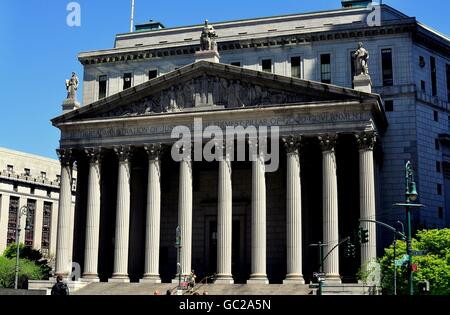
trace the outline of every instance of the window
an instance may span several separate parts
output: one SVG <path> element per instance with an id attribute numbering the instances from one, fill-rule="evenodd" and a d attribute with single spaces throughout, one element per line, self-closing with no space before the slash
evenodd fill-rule
<path id="1" fill-rule="evenodd" d="M 354 57 L 355 51 L 351 51 L 350 54 L 350 58 L 351 72 L 351 76 L 352 88 L 354 88 L 354 84 L 353 81 L 356 74 L 355 61 Z"/>
<path id="2" fill-rule="evenodd" d="M 51 227 L 52 207 L 52 203 L 46 202 L 44 202 L 43 217 L 42 236 L 41 247 L 44 253 L 49 251 L 50 246 L 50 239 Z"/>
<path id="3" fill-rule="evenodd" d="M 440 144 L 439 139 L 435 139 L 435 148 L 436 150 L 440 150 Z"/>
<path id="4" fill-rule="evenodd" d="M 50 198 L 51 198 L 51 190 L 49 189 L 47 189 L 47 197 Z"/>
<path id="5" fill-rule="evenodd" d="M 31 174 L 31 170 L 27 168 L 25 168 L 24 171 L 24 175 L 26 176 L 30 176 Z"/>
<path id="6" fill-rule="evenodd" d="M 272 60 L 270 59 L 263 59 L 261 62 L 262 67 L 262 71 L 267 72 L 272 72 Z"/>
<path id="7" fill-rule="evenodd" d="M 107 93 L 107 76 L 105 75 L 103 75 L 99 77 L 99 99 L 105 98 Z"/>
<path id="8" fill-rule="evenodd" d="M 46 178 L 47 180 L 47 176 L 46 172 L 41 172 L 41 178 L 45 180 Z"/>
<path id="9" fill-rule="evenodd" d="M 439 121 L 439 115 L 438 111 L 433 111 L 434 121 L 437 122 Z"/>
<path id="10" fill-rule="evenodd" d="M 34 234 L 35 216 L 36 206 L 36 200 L 32 200 L 28 199 L 27 202 L 28 212 L 26 225 L 24 226 L 28 229 L 25 229 L 25 245 L 28 246 L 32 247 L 33 246 Z"/>
<path id="11" fill-rule="evenodd" d="M 394 111 L 394 104 L 393 100 L 386 100 L 385 103 L 385 110 L 386 112 L 390 112 Z"/>
<path id="12" fill-rule="evenodd" d="M 424 93 L 426 90 L 426 82 L 423 80 L 421 80 L 421 89 Z"/>
<path id="13" fill-rule="evenodd" d="M 383 49 L 381 50 L 382 58 L 382 70 L 383 82 L 383 86 L 393 86 L 393 72 L 392 53 L 392 49 Z"/>
<path id="14" fill-rule="evenodd" d="M 436 60 L 434 57 L 430 57 L 431 76 L 432 91 L 432 95 L 435 96 L 437 95 L 437 73 L 436 64 Z"/>
<path id="15" fill-rule="evenodd" d="M 13 190 L 14 192 L 18 192 L 18 185 L 19 184 L 15 183 L 13 185 Z"/>
<path id="16" fill-rule="evenodd" d="M 321 82 L 324 83 L 330 84 L 331 82 L 331 55 L 329 54 L 323 54 L 320 56 L 321 62 Z"/>
<path id="17" fill-rule="evenodd" d="M 14 166 L 12 165 L 7 165 L 7 172 L 9 173 L 13 173 L 14 171 Z"/>
<path id="18" fill-rule="evenodd" d="M 16 227 L 18 218 L 19 198 L 15 197 L 10 197 L 9 210 L 8 223 L 7 240 L 7 244 L 15 243 L 16 239 Z"/>
<path id="19" fill-rule="evenodd" d="M 35 194 L 35 187 L 30 187 L 30 194 L 33 195 Z"/>
<path id="20" fill-rule="evenodd" d="M 298 57 L 291 57 L 291 76 L 297 78 L 301 78 L 301 58 L 297 56 Z"/>
<path id="21" fill-rule="evenodd" d="M 442 195 L 442 185 L 441 184 L 437 184 L 437 193 L 438 195 Z"/>
<path id="22" fill-rule="evenodd" d="M 436 172 L 440 173 L 441 171 L 441 162 L 437 161 L 436 162 Z"/>
<path id="23" fill-rule="evenodd" d="M 56 175 L 56 181 L 59 182 L 61 181 L 61 175 Z"/>
<path id="24" fill-rule="evenodd" d="M 238 62 L 231 62 L 230 65 L 234 66 L 241 67 L 241 62 L 237 61 Z"/>
<path id="25" fill-rule="evenodd" d="M 148 76 L 149 74 L 149 80 L 156 78 L 158 75 L 158 70 L 149 70 Z"/>
<path id="26" fill-rule="evenodd" d="M 447 89 L 447 97 L 449 103 L 450 101 L 450 64 L 446 64 L 446 73 Z"/>
<path id="27" fill-rule="evenodd" d="M 422 56 L 420 56 L 419 59 L 419 63 L 420 67 L 423 67 L 421 68 L 425 67 L 425 58 Z"/>
<path id="28" fill-rule="evenodd" d="M 131 88 L 132 84 L 132 73 L 125 73 L 123 77 L 123 90 L 125 90 L 129 88 Z"/>
<path id="29" fill-rule="evenodd" d="M 443 207 L 439 207 L 438 210 L 438 218 L 442 220 L 444 218 L 443 211 Z"/>

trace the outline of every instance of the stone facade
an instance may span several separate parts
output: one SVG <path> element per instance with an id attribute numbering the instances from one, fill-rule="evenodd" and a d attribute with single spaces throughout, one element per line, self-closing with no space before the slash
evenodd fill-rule
<path id="1" fill-rule="evenodd" d="M 60 182 L 60 166 L 58 161 L 26 153 L 0 148 L 0 253 L 4 251 L 8 244 L 15 241 L 16 211 L 27 205 L 31 211 L 29 215 L 29 222 L 32 228 L 31 232 L 25 232 L 26 216 L 21 216 L 21 225 L 20 242 L 39 250 L 47 257 L 55 258 Z M 73 197 L 71 201 L 73 205 L 75 201 L 76 171 L 72 187 Z"/>
<path id="2" fill-rule="evenodd" d="M 403 210 L 393 208 L 393 204 L 404 200 L 404 166 L 409 159 L 415 166 L 420 202 L 428 206 L 414 214 L 415 226 L 444 227 L 450 215 L 448 200 L 448 122 L 449 112 L 446 67 L 450 64 L 449 39 L 388 6 L 380 6 L 381 25 L 368 25 L 369 9 L 359 7 L 304 14 L 215 23 L 220 63 L 201 61 L 196 63 L 202 25 L 117 35 L 114 49 L 81 53 L 78 58 L 84 66 L 83 107 L 53 119 L 53 124 L 62 130 L 61 148 L 73 150 L 82 172 L 83 184 L 75 216 L 76 226 L 73 257 L 84 267 L 84 262 L 93 267 L 92 255 L 85 257 L 85 244 L 96 244 L 84 226 L 90 221 L 91 195 L 100 200 L 100 222 L 98 276 L 102 281 L 170 281 L 176 272 L 176 251 L 173 245 L 176 225 L 182 225 L 187 247 L 183 249 L 181 267 L 185 274 L 193 267 L 201 276 L 217 273 L 224 282 L 230 281 L 229 264 L 236 282 L 254 281 L 258 283 L 311 280 L 312 271 L 317 271 L 317 253 L 306 245 L 326 239 L 328 248 L 358 227 L 359 217 L 376 218 L 389 224 L 404 218 Z M 279 126 L 282 139 L 301 137 L 303 146 L 298 149 L 299 160 L 291 151 L 283 153 L 279 171 L 266 174 L 257 163 L 231 163 L 231 194 L 225 162 L 215 164 L 185 161 L 175 164 L 166 150 L 158 161 L 145 153 L 148 145 L 172 145 L 171 130 L 178 125 L 192 126 L 193 118 L 202 118 L 205 125 L 232 126 Z M 354 279 L 357 268 L 375 256 L 376 249 L 379 255 L 391 236 L 381 232 L 377 247 L 376 230 L 370 227 L 370 243 L 360 248 L 361 260 L 356 264 L 345 260 L 337 250 L 324 265 L 328 281 Z M 369 65 L 371 87 L 356 85 L 353 91 L 352 54 L 361 41 L 370 53 Z M 103 154 L 99 196 L 91 192 L 91 170 L 84 154 L 88 148 L 100 149 Z M 126 164 L 112 152 L 125 145 L 132 147 L 133 155 Z M 133 87 L 123 90 L 124 73 L 131 74 Z M 432 83 L 432 62 L 436 65 L 436 84 Z M 159 262 L 147 253 L 159 251 Z M 232 256 L 229 257 L 231 221 Z M 155 237 L 159 219 L 159 245 Z M 64 240 L 60 246 L 67 248 L 69 240 Z M 117 194 L 117 201 L 106 198 Z M 58 272 L 67 272 L 63 266 Z M 154 202 L 160 196 L 160 204 Z"/>

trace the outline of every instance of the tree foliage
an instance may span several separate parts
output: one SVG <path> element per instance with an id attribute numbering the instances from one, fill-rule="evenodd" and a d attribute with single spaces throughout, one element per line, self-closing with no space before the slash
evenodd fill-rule
<path id="1" fill-rule="evenodd" d="M 51 268 L 48 264 L 48 260 L 44 259 L 40 251 L 27 247 L 20 243 L 19 248 L 19 256 L 20 260 L 19 265 L 19 281 L 20 287 L 25 288 L 27 280 L 39 280 L 51 278 Z M 16 257 L 17 247 L 15 243 L 11 243 L 5 250 L 0 258 L 0 287 L 7 288 L 14 288 Z"/>
<path id="2" fill-rule="evenodd" d="M 424 281 L 429 281 L 430 285 L 430 294 L 435 295 L 450 295 L 450 229 L 443 229 L 441 230 L 425 230 L 417 232 L 416 239 L 412 239 L 412 247 L 413 251 L 425 251 L 427 255 L 421 256 L 413 256 L 413 264 L 416 264 L 418 268 L 413 277 L 414 292 L 418 294 L 418 283 Z M 393 294 L 394 288 L 393 282 L 394 270 L 394 247 L 393 243 L 389 248 L 385 249 L 385 254 L 380 261 L 382 273 L 382 286 L 389 294 Z M 408 294 L 408 277 L 407 266 L 397 267 L 397 294 Z M 396 260 L 401 259 L 406 253 L 406 243 L 403 241 L 397 241 L 396 252 Z"/>

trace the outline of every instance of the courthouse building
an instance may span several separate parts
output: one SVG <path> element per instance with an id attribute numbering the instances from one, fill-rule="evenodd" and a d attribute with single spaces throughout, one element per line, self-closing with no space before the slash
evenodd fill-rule
<path id="1" fill-rule="evenodd" d="M 183 275 L 194 269 L 199 279 L 214 274 L 221 283 L 274 283 L 311 281 L 313 272 L 318 271 L 318 249 L 309 244 L 324 242 L 327 250 L 359 228 L 359 218 L 374 219 L 389 223 L 404 219 L 404 210 L 394 208 L 392 204 L 404 201 L 404 166 L 409 159 L 415 167 L 420 202 L 427 206 L 414 212 L 414 227 L 448 227 L 450 216 L 449 153 L 450 42 L 448 38 L 389 6 L 371 7 L 371 1 L 342 1 L 342 7 L 335 10 L 213 23 L 216 36 L 205 43 L 202 35 L 215 33 L 209 25 L 168 28 L 154 21 L 136 26 L 136 32 L 117 35 L 114 48 L 78 54 L 84 68 L 82 106 L 65 101 L 63 114 L 51 121 L 61 131 L 60 154 L 62 167 L 59 209 L 56 273 L 67 274 L 71 260 L 80 264 L 83 278 L 93 281 L 128 281 L 171 282 L 177 272 L 176 227 L 181 227 L 180 263 Z M 280 164 L 276 172 L 266 172 L 261 151 L 254 161 L 233 161 L 233 157 L 226 155 L 218 162 L 197 161 L 190 156 L 177 163 L 172 158 L 172 129 L 177 126 L 192 126 L 195 118 L 201 118 L 204 126 L 279 127 Z M 372 225 L 364 223 L 369 232 L 369 242 L 357 249 L 357 259 L 347 259 L 340 248 L 326 259 L 324 268 L 328 281 L 355 281 L 357 269 L 378 255 L 391 236 Z M 358 72 L 353 56 L 360 41 L 370 55 L 368 62 L 370 79 Z M 76 211 L 71 210 L 70 175 L 74 161 L 78 171 Z"/>
<path id="2" fill-rule="evenodd" d="M 0 148 L 0 255 L 8 245 L 16 242 L 16 233 L 19 211 L 26 206 L 28 210 L 27 214 L 20 215 L 20 243 L 41 251 L 45 257 L 54 258 L 56 250 L 56 238 L 60 181 L 60 163 L 56 160 L 21 152 Z M 76 186 L 76 171 L 73 171 L 73 182 Z M 75 199 L 75 187 L 73 187 L 73 206 Z"/>

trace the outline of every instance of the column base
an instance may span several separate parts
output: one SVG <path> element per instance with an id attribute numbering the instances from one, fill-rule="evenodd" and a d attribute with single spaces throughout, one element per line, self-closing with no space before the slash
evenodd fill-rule
<path id="1" fill-rule="evenodd" d="M 232 276 L 233 275 L 217 275 L 216 280 L 215 278 L 214 284 L 234 284 L 234 280 Z"/>
<path id="2" fill-rule="evenodd" d="M 268 281 L 267 275 L 251 275 L 249 280 L 247 280 L 246 284 L 269 284 L 269 279 Z"/>
<path id="3" fill-rule="evenodd" d="M 129 279 L 128 275 L 113 275 L 113 277 L 109 279 L 108 280 L 109 283 L 130 283 L 130 279 Z"/>
<path id="4" fill-rule="evenodd" d="M 78 280 L 82 282 L 93 283 L 99 283 L 100 281 L 99 277 L 96 275 L 83 275 L 82 278 L 81 278 Z"/>
<path id="5" fill-rule="evenodd" d="M 328 275 L 327 273 L 324 283 L 327 284 L 341 284 L 342 282 L 341 277 L 338 275 Z"/>
<path id="6" fill-rule="evenodd" d="M 143 279 L 140 279 L 139 282 L 140 283 L 160 284 L 162 283 L 162 282 L 159 275 L 144 275 Z"/>
<path id="7" fill-rule="evenodd" d="M 283 284 L 305 284 L 305 279 L 304 281 L 303 275 L 299 274 L 288 274 L 283 282 Z"/>

